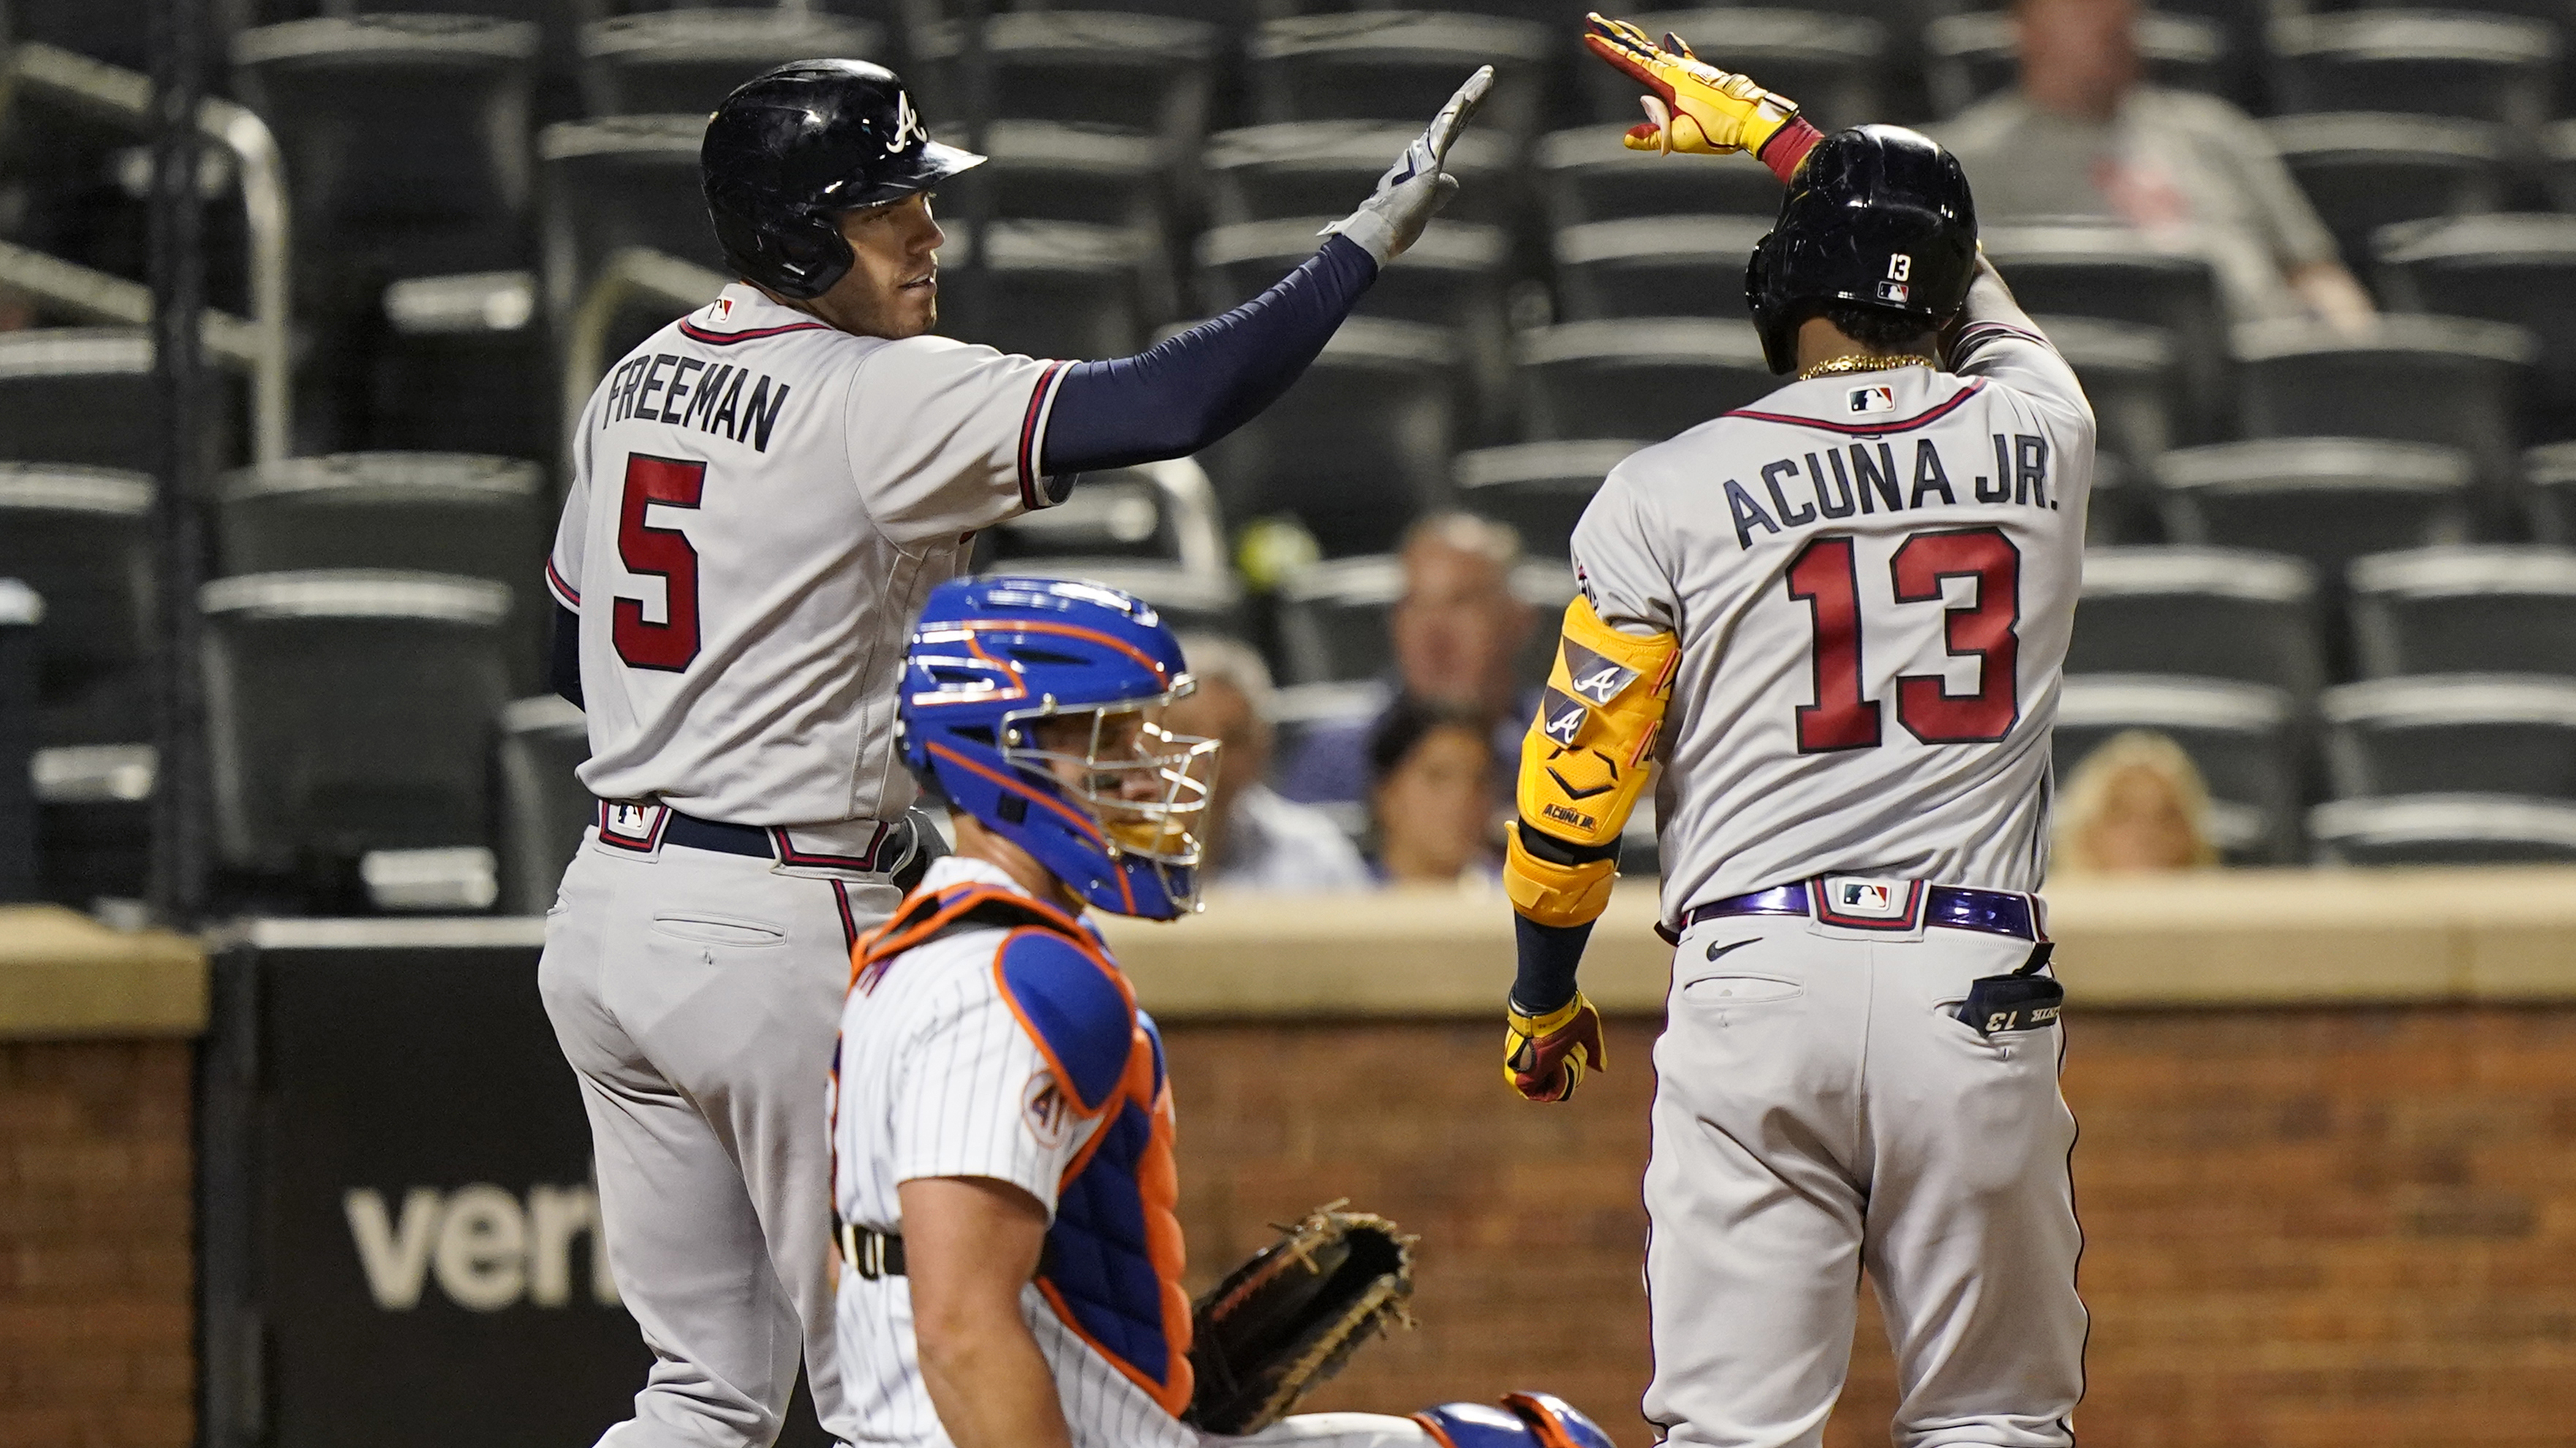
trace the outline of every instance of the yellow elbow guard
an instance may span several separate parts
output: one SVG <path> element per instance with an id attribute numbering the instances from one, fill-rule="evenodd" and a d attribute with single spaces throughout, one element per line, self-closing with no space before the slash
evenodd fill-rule
<path id="1" fill-rule="evenodd" d="M 1642 790 L 1679 656 L 1679 641 L 1671 634 L 1631 636 L 1602 623 L 1587 598 L 1577 597 L 1567 609 L 1560 647 L 1537 715 L 1524 739 L 1517 793 L 1520 820 L 1507 847 L 1505 881 L 1518 912 L 1538 923 L 1559 926 L 1588 923 L 1604 909 L 1615 874 L 1619 837 Z"/>

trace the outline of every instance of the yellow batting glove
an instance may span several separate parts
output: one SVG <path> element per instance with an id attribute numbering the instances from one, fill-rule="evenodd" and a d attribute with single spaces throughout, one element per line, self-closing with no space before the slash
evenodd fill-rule
<path id="1" fill-rule="evenodd" d="M 1684 41 L 1668 33 L 1660 48 L 1637 26 L 1593 13 L 1587 16 L 1592 31 L 1582 38 L 1591 51 L 1647 88 L 1649 94 L 1639 97 L 1649 121 L 1627 131 L 1623 144 L 1634 150 L 1721 155 L 1745 150 L 1758 155 L 1769 141 L 1800 114 L 1797 103 L 1761 88 L 1747 76 L 1721 70 L 1697 59 Z"/>
<path id="2" fill-rule="evenodd" d="M 1578 991 L 1566 1004 L 1542 1016 L 1531 1016 L 1507 1000 L 1507 1029 L 1503 1072 L 1506 1083 L 1526 1099 L 1538 1103 L 1568 1100 L 1588 1071 L 1606 1071 L 1601 1019 L 1595 1007 Z"/>

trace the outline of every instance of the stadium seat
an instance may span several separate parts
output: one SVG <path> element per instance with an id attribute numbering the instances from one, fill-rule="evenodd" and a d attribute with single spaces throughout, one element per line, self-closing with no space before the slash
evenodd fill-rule
<path id="1" fill-rule="evenodd" d="M 1064 222 L 994 221 L 994 244 L 980 276 L 973 263 L 977 234 L 966 222 L 943 220 L 947 240 L 941 251 L 941 333 L 991 345 L 1004 351 L 1051 358 L 1085 359 L 1128 355 L 1144 345 L 1152 320 L 1171 311 L 1156 238 L 1128 229 Z"/>
<path id="2" fill-rule="evenodd" d="M 1453 481 L 1461 507 L 1514 528 L 1532 556 L 1564 556 L 1575 524 L 1609 471 L 1643 444 L 1627 440 L 1584 440 L 1514 444 L 1460 453 L 1454 464 Z"/>
<path id="3" fill-rule="evenodd" d="M 43 600 L 21 580 L 0 575 L 0 905 L 15 905 L 37 898 L 37 807 L 31 785 L 36 733 L 36 669 L 34 629 L 43 614 Z"/>
<path id="4" fill-rule="evenodd" d="M 1385 551 L 1419 511 L 1446 498 L 1448 462 L 1460 424 L 1456 348 L 1443 328 L 1357 317 L 1343 324 L 1304 375 L 1277 403 L 1202 456 L 1227 519 L 1236 525 L 1267 515 L 1290 514 L 1306 525 L 1329 556 Z"/>
<path id="5" fill-rule="evenodd" d="M 1756 243 L 1771 229 L 1767 219 L 1732 216 L 1660 216 L 1588 223 L 1556 231 L 1552 245 L 1557 265 L 1559 317 L 1570 322 L 1629 317 L 1698 316 L 1750 320 L 1744 287 L 1747 262 Z"/>
<path id="6" fill-rule="evenodd" d="M 1765 87 L 1799 102 L 1803 114 L 1825 131 L 1881 119 L 1885 114 L 1888 30 L 1874 19 L 1789 8 L 1702 8 L 1624 16 L 1654 37 L 1675 32 L 1715 63 L 1755 77 Z M 1621 72 L 1587 58 L 1579 73 L 1593 120 L 1631 125 L 1641 121 L 1637 85 Z"/>
<path id="7" fill-rule="evenodd" d="M 2140 728 L 2166 734 L 2183 748 L 2203 775 L 2213 802 L 2213 835 L 2228 857 L 2247 862 L 2286 863 L 2296 859 L 2300 769 L 2296 712 L 2289 696 L 2277 687 L 2157 674 L 2069 674 L 2065 678 L 2052 745 L 2060 779 L 2071 773 L 2092 750 L 2121 732 Z"/>
<path id="8" fill-rule="evenodd" d="M 2357 662 L 2366 678 L 2454 672 L 2549 674 L 2576 678 L 2576 551 L 2550 547 L 2493 545 L 2415 550 L 2362 557 L 2351 566 L 2349 587 Z"/>
<path id="9" fill-rule="evenodd" d="M 226 478 L 218 498 L 217 527 L 222 572 L 233 575 L 331 569 L 396 569 L 486 579 L 531 592 L 544 557 L 553 518 L 544 472 L 535 464 L 496 456 L 425 453 L 362 453 L 299 458 L 237 471 Z"/>
<path id="10" fill-rule="evenodd" d="M 2514 795 L 2439 794 L 2384 798 L 2340 800 L 2320 805 L 2310 812 L 2309 827 L 2321 862 L 2352 865 L 2460 865 L 2529 862 L 2576 861 L 2576 803 Z"/>
<path id="11" fill-rule="evenodd" d="M 1923 31 L 1927 88 L 1936 114 L 1951 118 L 1978 102 L 2018 83 L 2018 51 L 2011 17 L 1992 11 L 1972 11 L 1934 19 Z M 2140 16 L 2135 38 L 2149 81 L 2165 88 L 2226 95 L 2233 79 L 2226 28 L 2206 17 L 2149 12 Z"/>
<path id="12" fill-rule="evenodd" d="M 2472 476 L 2468 458 L 2454 450 L 2427 445 L 2330 438 L 2300 438 L 2231 443 L 2171 452 L 2158 465 L 2169 535 L 2177 542 L 2268 549 L 2298 555 L 2317 569 L 2320 583 L 2336 589 L 2351 561 L 2359 556 L 2458 540 L 2465 529 Z"/>
<path id="13" fill-rule="evenodd" d="M 1257 120 L 1270 123 L 1307 120 L 1368 119 L 1423 126 L 1479 65 L 1495 65 L 1497 77 L 1473 124 L 1519 153 L 1533 138 L 1539 110 L 1542 67 L 1559 56 L 1566 39 L 1542 25 L 1500 17 L 1421 10 L 1285 16 L 1260 25 L 1249 38 L 1250 110 Z"/>
<path id="14" fill-rule="evenodd" d="M 2179 441 L 2199 441 L 2219 436 L 2229 413 L 2223 311 L 2213 270 L 2201 257 L 2161 247 L 2139 232 L 2113 225 L 1987 225 L 1982 228 L 1982 243 L 2025 309 L 2035 315 L 2086 317 L 2163 329 L 2171 338 L 2172 354 L 2183 368 L 2185 406 L 2174 417 Z"/>
<path id="15" fill-rule="evenodd" d="M 1202 20 L 1090 11 L 999 12 L 986 21 L 985 50 L 992 118 L 1096 123 L 1163 137 L 1179 155 L 1195 155 L 1204 134 L 1218 30 Z M 946 19 L 912 31 L 911 59 L 928 108 L 941 118 L 966 115 L 963 23 Z"/>
<path id="16" fill-rule="evenodd" d="M 2315 574 L 2296 558 L 2247 550 L 2185 547 L 2088 548 L 2066 669 L 2069 673 L 2183 675 L 2276 686 L 2297 702 L 2312 698 L 2324 680 L 2315 612 Z"/>
<path id="17" fill-rule="evenodd" d="M 2554 206 L 2561 212 L 2576 212 L 2576 119 L 2554 122 L 2545 132 L 2543 140 L 2544 181 Z"/>
<path id="18" fill-rule="evenodd" d="M 547 318 L 560 332 L 610 255 L 623 246 L 645 247 L 714 268 L 725 266 L 710 223 L 700 180 L 699 152 L 707 117 L 702 114 L 630 115 L 556 124 L 539 133 L 538 152 L 545 180 L 542 214 L 542 273 Z"/>
<path id="19" fill-rule="evenodd" d="M 552 456 L 560 445 L 559 395 L 534 272 L 509 271 L 408 278 L 390 283 L 381 295 L 384 329 L 377 335 L 363 401 L 344 417 L 353 449 L 388 451 L 448 450 L 525 457 Z"/>
<path id="20" fill-rule="evenodd" d="M 1764 363 L 1759 337 L 1750 323 L 1694 318 L 1657 318 L 1567 323 L 1523 332 L 1516 346 L 1525 392 L 1525 439 L 1533 441 L 1619 436 L 1659 441 L 1768 395 L 1783 383 Z"/>
<path id="21" fill-rule="evenodd" d="M 639 114 L 710 114 L 735 87 L 784 62 L 820 56 L 881 61 L 888 59 L 887 34 L 877 26 L 804 7 L 782 8 L 684 8 L 611 16 L 582 25 L 579 37 L 582 89 L 593 117 Z"/>
<path id="22" fill-rule="evenodd" d="M 2530 134 L 2548 119 L 2559 41 L 2550 24 L 2530 18 L 2423 10 L 2286 15 L 2272 27 L 2273 93 L 2282 112 L 2397 110 L 2498 123 L 2517 133 Z"/>
<path id="23" fill-rule="evenodd" d="M 2383 232 L 2378 243 L 2384 290 L 2393 304 L 2415 310 L 2507 322 L 2530 328 L 2540 339 L 2541 406 L 2534 415 L 2540 440 L 2576 437 L 2576 217 L 2548 214 L 2514 214 L 2467 217 L 2404 225 Z"/>
<path id="24" fill-rule="evenodd" d="M 2327 726 L 2326 756 L 2335 795 L 2344 798 L 2433 793 L 2506 793 L 2576 799 L 2576 678 L 2443 673 L 2368 680 L 2327 690 L 2318 701 Z"/>
<path id="25" fill-rule="evenodd" d="M 331 895 L 369 852 L 485 847 L 489 830 L 488 777 L 492 724 L 507 694 L 503 628 L 511 604 L 508 588 L 477 580 L 388 571 L 350 570 L 240 576 L 211 581 L 200 594 L 205 623 L 203 662 L 216 855 L 223 867 L 262 876 L 285 877 Z"/>
<path id="26" fill-rule="evenodd" d="M 1673 165 L 1671 157 L 1626 149 L 1616 126 L 1590 125 L 1548 134 L 1538 142 L 1533 158 L 1549 222 L 1557 230 L 1587 223 L 1645 217 L 1722 215 L 1774 219 L 1782 205 L 1783 187 L 1766 168 L 1756 165 Z"/>
<path id="27" fill-rule="evenodd" d="M 1086 474 L 1061 504 L 1013 517 L 978 534 L 977 569 L 1011 565 L 1026 557 L 1091 557 L 1123 563 L 1162 562 L 1213 575 L 1228 570 L 1225 534 L 1212 486 L 1198 463 L 1183 459 Z"/>
<path id="28" fill-rule="evenodd" d="M 152 733 L 146 661 L 155 627 L 155 558 L 149 529 L 155 485 L 142 473 L 57 465 L 0 463 L 0 577 L 21 580 L 43 600 L 43 616 L 35 634 L 39 745 L 131 743 Z"/>
<path id="29" fill-rule="evenodd" d="M 1212 218 L 1218 225 L 1304 217 L 1339 218 L 1372 192 L 1378 178 L 1421 131 L 1422 121 L 1334 120 L 1287 122 L 1222 131 L 1209 137 L 1202 161 L 1207 173 Z M 1508 183 L 1516 152 L 1503 136 L 1482 130 L 1479 122 L 1458 137 L 1443 169 L 1461 180 L 1461 188 L 1426 238 L 1459 221 L 1500 225 L 1515 223 L 1517 187 Z"/>
<path id="30" fill-rule="evenodd" d="M 517 264 L 531 190 L 528 126 L 539 34 L 533 24 L 460 15 L 402 14 L 296 20 L 241 31 L 231 43 L 236 87 L 274 131 L 285 165 L 296 232 L 298 270 L 318 284 L 353 271 L 393 276 L 478 271 Z"/>
<path id="31" fill-rule="evenodd" d="M 1393 661 L 1388 615 L 1404 589 L 1402 561 L 1391 554 L 1327 559 L 1294 572 L 1282 581 L 1277 594 L 1283 684 L 1295 686 L 1374 680 L 1391 672 Z"/>
<path id="32" fill-rule="evenodd" d="M 2127 467 L 2116 453 L 2097 450 L 2090 496 L 2086 512 L 2086 542 L 2089 547 L 2150 544 L 2163 538 L 2163 529 L 2152 494 L 2151 478 Z"/>
<path id="33" fill-rule="evenodd" d="M 2493 211 L 2503 200 L 2509 180 L 2504 139 L 2493 124 L 2383 112 L 2295 114 L 2266 121 L 2265 129 L 2306 196 L 2334 236 L 2343 260 L 2358 274 L 2367 274 L 2372 260 L 2371 240 L 2378 227 L 2413 220 Z"/>
<path id="34" fill-rule="evenodd" d="M 157 472 L 161 465 L 160 410 L 152 378 L 152 343 L 143 329 L 50 327 L 0 333 L 0 458 Z M 218 380 L 201 467 L 221 467 L 233 460 L 241 430 L 233 378 L 210 356 L 209 373 Z"/>
<path id="35" fill-rule="evenodd" d="M 512 700 L 499 712 L 495 761 L 499 822 L 500 912 L 513 915 L 542 915 L 554 900 L 565 868 L 580 847 L 584 831 L 595 822 L 597 802 L 573 772 L 590 757 L 584 712 L 558 696 L 547 694 Z"/>
<path id="36" fill-rule="evenodd" d="M 2518 327 L 2453 316 L 2382 314 L 2369 337 L 2355 338 L 2321 323 L 2293 321 L 2254 324 L 2238 329 L 2233 337 L 2245 434 L 2252 437 L 2369 437 L 2438 444 L 2459 449 L 2474 459 L 2480 476 L 2501 491 L 2516 473 L 2516 444 L 2528 374 L 2540 351 L 2532 336 Z"/>
<path id="37" fill-rule="evenodd" d="M 2523 456 L 2523 474 L 2532 508 L 2533 534 L 2542 542 L 2576 545 L 2576 443 L 2559 443 L 2528 449 Z"/>
<path id="38" fill-rule="evenodd" d="M 2158 328 L 2085 317 L 2049 316 L 2034 319 L 2076 373 L 2097 416 L 2099 447 L 2134 469 L 2151 468 L 2156 458 L 2177 443 L 2175 416 L 2186 408 L 2184 371 L 2175 358 L 2170 334 Z"/>
<path id="39" fill-rule="evenodd" d="M 1002 120 L 987 124 L 978 143 L 988 161 L 941 184 L 935 209 L 944 217 L 969 217 L 983 204 L 1001 219 L 1072 222 L 1137 229 L 1159 234 L 1165 225 L 1164 193 L 1171 148 L 1160 139 L 1111 126 L 1073 122 Z M 945 142 L 963 145 L 967 139 L 962 127 L 941 127 L 935 134 Z"/>
<path id="40" fill-rule="evenodd" d="M 152 799 L 157 786 L 157 751 L 150 743 L 59 745 L 37 749 L 29 767 L 37 811 L 40 891 L 46 900 L 88 910 L 102 899 L 141 900 L 148 892 Z"/>
<path id="41" fill-rule="evenodd" d="M 1431 228 L 1383 271 L 1361 300 L 1356 314 L 1442 326 L 1498 325 L 1509 242 L 1501 227 L 1443 221 Z M 1318 229 L 1339 217 L 1318 216 L 1295 219 L 1247 222 L 1209 228 L 1200 237 L 1196 248 L 1206 309 L 1218 312 L 1256 296 L 1315 253 Z"/>
<path id="42" fill-rule="evenodd" d="M 1392 554 L 1327 560 L 1296 571 L 1283 580 L 1277 597 L 1284 683 L 1306 686 L 1350 685 L 1389 677 L 1394 666 L 1390 614 L 1405 588 L 1402 561 Z M 1571 567 L 1557 559 L 1531 559 L 1514 566 L 1510 580 L 1513 595 L 1536 611 L 1536 624 L 1517 664 L 1524 683 L 1542 683 L 1558 637 L 1550 623 L 1575 596 Z M 1382 694 L 1364 704 L 1357 694 L 1318 696 L 1362 713 L 1384 706 Z"/>

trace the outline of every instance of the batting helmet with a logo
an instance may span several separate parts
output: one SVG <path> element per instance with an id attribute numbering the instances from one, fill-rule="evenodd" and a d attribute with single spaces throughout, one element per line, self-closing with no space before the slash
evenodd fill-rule
<path id="1" fill-rule="evenodd" d="M 1774 229 L 1756 245 L 1746 275 L 1746 295 L 1772 371 L 1792 371 L 1797 324 L 1826 307 L 1857 306 L 1920 318 L 1932 329 L 1948 321 L 1964 301 L 1976 265 L 1977 225 L 1969 185 L 1958 159 L 1930 139 L 1900 126 L 1870 125 L 1833 133 L 1815 145 L 1793 176 Z"/>

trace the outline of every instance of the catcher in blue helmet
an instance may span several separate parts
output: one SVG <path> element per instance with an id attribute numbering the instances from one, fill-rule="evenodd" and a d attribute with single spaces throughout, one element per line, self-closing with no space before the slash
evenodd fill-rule
<path id="1" fill-rule="evenodd" d="M 1496 1407 L 1459 1402 L 1412 1415 L 1287 1414 L 1299 1396 L 1401 1310 L 1410 1289 L 1410 1241 L 1379 1217 L 1321 1209 L 1195 1307 L 1185 1295 L 1169 1088 L 1160 1034 L 1083 910 L 1168 920 L 1197 908 L 1200 818 L 1220 746 L 1166 729 L 1163 708 L 1192 687 L 1178 641 L 1147 603 L 1095 583 L 997 576 L 948 582 L 933 590 L 905 654 L 898 718 L 904 763 L 953 809 L 956 853 L 936 861 L 884 926 L 859 939 L 836 1052 L 832 1103 L 838 1363 L 860 1442 L 928 1448 L 1188 1448 L 1233 1441 L 1324 1448 L 1610 1448 L 1599 1428 L 1558 1398 L 1514 1393 Z M 1313 1265 L 1334 1264 L 1328 1291 L 1313 1286 Z"/>

